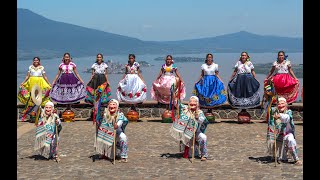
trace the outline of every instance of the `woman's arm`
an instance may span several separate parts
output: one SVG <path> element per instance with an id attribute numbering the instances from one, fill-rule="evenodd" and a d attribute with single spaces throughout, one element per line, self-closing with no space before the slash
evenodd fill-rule
<path id="1" fill-rule="evenodd" d="M 30 76 L 30 72 L 28 72 L 25 78 L 21 84 L 19 85 L 21 86 L 28 80 Z"/>
<path id="2" fill-rule="evenodd" d="M 125 72 L 122 78 L 123 79 L 124 79 L 128 72 L 128 70 L 126 66 L 125 68 Z"/>
<path id="3" fill-rule="evenodd" d="M 219 71 L 215 71 L 215 74 L 222 83 L 223 83 L 223 81 L 221 77 L 219 75 Z"/>
<path id="4" fill-rule="evenodd" d="M 270 75 L 272 75 L 275 69 L 275 66 L 272 66 L 272 67 L 266 78 L 267 79 L 268 79 L 273 76 Z"/>
<path id="5" fill-rule="evenodd" d="M 137 69 L 138 71 L 138 75 L 144 83 L 146 86 L 146 83 L 141 74 L 139 66 Z"/>
<path id="6" fill-rule="evenodd" d="M 176 74 L 179 78 L 181 82 L 184 82 L 181 77 L 178 71 L 178 69 L 176 69 L 175 72 Z"/>
<path id="7" fill-rule="evenodd" d="M 200 80 L 204 75 L 204 70 L 201 70 L 201 73 L 199 79 L 195 82 L 199 82 Z"/>
<path id="8" fill-rule="evenodd" d="M 289 65 L 288 68 L 290 74 L 293 78 L 297 80 L 297 78 L 294 73 L 291 67 Z"/>
<path id="9" fill-rule="evenodd" d="M 105 71 L 105 76 L 107 84 L 111 85 L 110 84 L 110 83 L 108 79 L 108 74 L 107 67 Z"/>
<path id="10" fill-rule="evenodd" d="M 159 73 L 156 79 L 159 79 L 161 77 L 162 73 L 163 73 L 162 68 L 161 68 Z"/>
<path id="11" fill-rule="evenodd" d="M 233 78 L 236 74 L 238 69 L 236 67 L 235 69 L 231 76 L 230 80 L 234 79 Z"/>
<path id="12" fill-rule="evenodd" d="M 45 80 L 49 85 L 51 88 L 51 85 L 48 79 L 47 78 L 47 77 L 44 72 L 42 75 Z"/>
<path id="13" fill-rule="evenodd" d="M 256 74 L 254 70 L 255 69 L 251 69 L 251 72 L 254 78 L 256 79 Z"/>
<path id="14" fill-rule="evenodd" d="M 76 67 L 74 67 L 73 70 L 75 74 L 78 78 L 82 84 L 84 84 L 83 80 L 82 80 L 77 71 Z"/>
<path id="15" fill-rule="evenodd" d="M 94 76 L 95 70 L 96 69 L 92 69 L 92 73 L 89 81 L 91 81 Z"/>
<path id="16" fill-rule="evenodd" d="M 61 73 L 61 69 L 59 68 L 58 72 L 52 84 L 53 86 L 56 82 L 56 81 L 60 75 Z"/>

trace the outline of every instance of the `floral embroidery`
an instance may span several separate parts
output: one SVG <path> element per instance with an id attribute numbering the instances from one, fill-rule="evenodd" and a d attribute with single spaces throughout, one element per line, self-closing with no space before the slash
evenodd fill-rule
<path id="1" fill-rule="evenodd" d="M 221 93 L 223 95 L 227 95 L 227 91 L 225 90 L 221 90 L 220 94 Z"/>
<path id="2" fill-rule="evenodd" d="M 205 100 L 207 104 L 210 104 L 211 103 L 211 99 L 210 98 L 206 98 Z"/>
<path id="3" fill-rule="evenodd" d="M 213 97 L 213 100 L 217 101 L 219 98 L 219 96 L 215 94 L 216 95 L 213 95 L 212 99 Z"/>

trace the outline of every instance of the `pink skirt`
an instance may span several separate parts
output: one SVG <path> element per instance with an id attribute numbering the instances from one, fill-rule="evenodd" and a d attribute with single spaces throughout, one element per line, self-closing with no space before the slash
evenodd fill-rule
<path id="1" fill-rule="evenodd" d="M 275 74 L 277 75 L 273 76 L 273 80 L 276 93 L 277 93 L 278 97 L 284 97 L 287 101 L 288 104 L 293 102 L 296 101 L 297 97 L 298 97 L 299 85 L 300 84 L 298 80 L 294 79 L 293 77 L 286 73 L 284 74 Z"/>
<path id="2" fill-rule="evenodd" d="M 157 79 L 152 83 L 151 96 L 152 98 L 160 103 L 165 104 L 169 104 L 170 102 L 170 97 L 171 93 L 170 90 L 173 83 L 174 83 L 176 87 L 177 83 L 176 82 L 176 77 L 173 75 L 163 75 L 158 79 Z M 182 100 L 185 98 L 186 94 L 185 87 L 184 83 L 181 83 L 180 94 L 180 100 Z M 177 95 L 177 91 L 176 89 L 176 93 Z"/>

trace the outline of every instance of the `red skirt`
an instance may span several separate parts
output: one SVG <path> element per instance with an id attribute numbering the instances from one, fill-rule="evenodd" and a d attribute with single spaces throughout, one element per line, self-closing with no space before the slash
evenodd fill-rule
<path id="1" fill-rule="evenodd" d="M 293 102 L 296 101 L 297 97 L 298 97 L 299 85 L 299 80 L 294 79 L 294 78 L 287 73 L 283 74 L 276 74 L 276 75 L 272 77 L 274 84 L 275 90 L 279 98 L 280 97 L 284 97 L 286 100 L 288 104 Z"/>

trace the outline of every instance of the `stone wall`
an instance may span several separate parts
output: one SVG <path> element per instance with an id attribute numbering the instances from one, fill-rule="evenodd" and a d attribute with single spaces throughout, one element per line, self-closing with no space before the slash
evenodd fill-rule
<path id="1" fill-rule="evenodd" d="M 139 113 L 141 119 L 145 118 L 150 119 L 157 119 L 161 118 L 162 114 L 166 109 L 166 105 L 160 105 L 155 101 L 148 101 L 137 105 L 137 110 Z M 237 115 L 240 109 L 233 109 L 229 104 L 224 104 L 224 105 L 214 108 L 212 112 L 214 113 L 216 119 L 237 119 Z M 89 120 L 92 118 L 92 105 L 88 104 L 84 102 L 80 102 L 82 103 L 72 105 L 71 109 L 74 111 L 76 119 Z M 303 120 L 303 103 L 293 103 L 293 105 L 289 105 L 289 107 L 293 112 L 293 117 L 295 121 Z M 256 108 L 254 109 L 250 109 L 246 110 L 250 113 L 252 120 L 266 120 L 266 112 L 261 112 L 261 108 Z M 126 114 L 130 109 L 131 105 L 127 104 L 120 103 L 120 110 Z M 65 110 L 66 106 L 64 105 L 55 105 L 57 109 L 59 116 Z M 17 117 L 22 111 L 24 107 L 22 104 L 17 104 Z M 205 109 L 201 109 L 205 112 L 208 111 Z M 183 102 L 183 104 L 187 104 L 187 102 Z"/>

